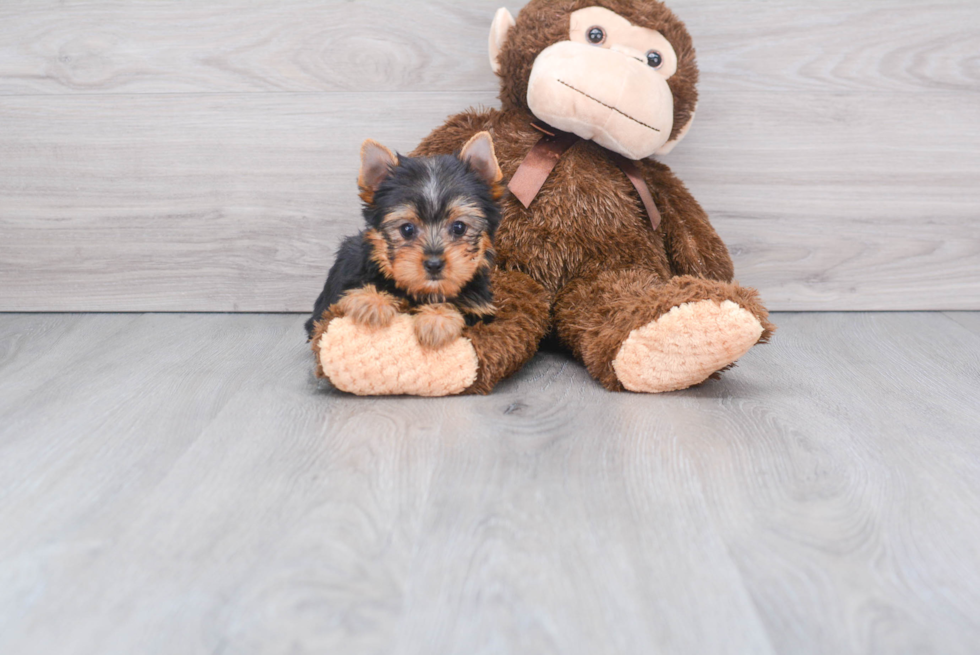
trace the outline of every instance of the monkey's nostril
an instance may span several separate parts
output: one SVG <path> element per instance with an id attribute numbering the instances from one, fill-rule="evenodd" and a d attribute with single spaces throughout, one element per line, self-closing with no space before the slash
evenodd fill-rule
<path id="1" fill-rule="evenodd" d="M 442 258 L 434 257 L 430 257 L 424 261 L 423 265 L 427 273 L 434 275 L 441 273 L 444 268 L 445 264 L 444 260 Z"/>

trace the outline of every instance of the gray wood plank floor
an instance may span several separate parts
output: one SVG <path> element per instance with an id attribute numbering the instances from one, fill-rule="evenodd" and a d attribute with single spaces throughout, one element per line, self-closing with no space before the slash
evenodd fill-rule
<path id="1" fill-rule="evenodd" d="M 341 236 L 356 230 L 360 220 L 354 183 L 359 143 L 369 136 L 405 151 L 450 115 L 473 105 L 496 106 L 497 83 L 486 59 L 487 30 L 500 0 L 241 1 L 124 3 L 113 1 L 4 0 L 0 10 L 0 311 L 309 311 Z M 733 252 L 740 282 L 759 288 L 772 310 L 980 310 L 980 123 L 977 118 L 980 3 L 970 0 L 924 3 L 917 0 L 743 0 L 670 0 L 693 34 L 703 75 L 697 122 L 684 144 L 665 159 L 700 199 Z"/>
<path id="2" fill-rule="evenodd" d="M 980 314 L 947 314 L 780 314 L 778 339 L 752 352 L 725 378 L 685 392 L 655 397 L 606 393 L 562 353 L 544 353 L 489 397 L 437 399 L 361 399 L 341 394 L 314 379 L 297 315 L 0 315 L 0 654 L 376 653 L 552 653 L 566 655 L 609 653 L 977 653 L 980 633 Z"/>

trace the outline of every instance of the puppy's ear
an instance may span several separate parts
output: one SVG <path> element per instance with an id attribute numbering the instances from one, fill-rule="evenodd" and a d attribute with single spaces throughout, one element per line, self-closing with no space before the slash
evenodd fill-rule
<path id="1" fill-rule="evenodd" d="M 361 191 L 361 197 L 366 203 L 371 204 L 374 194 L 382 182 L 389 176 L 391 169 L 397 165 L 398 160 L 396 155 L 383 145 L 368 138 L 363 144 L 361 150 L 361 166 L 358 179 L 358 185 Z"/>
<path id="2" fill-rule="evenodd" d="M 492 186 L 500 182 L 503 176 L 495 155 L 495 151 L 492 139 L 489 133 L 485 131 L 477 134 L 468 141 L 459 154 L 459 159 L 468 163 L 477 174 L 488 184 Z"/>

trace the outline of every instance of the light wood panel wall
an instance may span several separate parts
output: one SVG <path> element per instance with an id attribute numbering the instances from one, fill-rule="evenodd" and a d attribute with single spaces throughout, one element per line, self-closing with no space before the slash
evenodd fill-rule
<path id="1" fill-rule="evenodd" d="M 499 0 L 392 2 L 73 2 L 9 0 L 0 5 L 0 311 L 307 311 L 318 291 L 339 239 L 359 226 L 355 181 L 358 144 L 368 136 L 406 151 L 448 115 L 471 105 L 496 105 L 496 82 L 487 65 L 486 32 Z M 731 248 L 741 282 L 759 287 L 773 310 L 980 309 L 980 30 L 980 4 L 970 0 L 932 4 L 909 0 L 732 2 L 676 0 L 671 4 L 688 24 L 700 51 L 702 101 L 694 131 L 666 161 L 688 183 Z"/>

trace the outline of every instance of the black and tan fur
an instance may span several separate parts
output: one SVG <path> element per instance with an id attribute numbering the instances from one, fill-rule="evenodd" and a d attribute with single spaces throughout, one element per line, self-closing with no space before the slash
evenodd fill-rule
<path id="1" fill-rule="evenodd" d="M 347 316 L 362 325 L 386 327 L 398 312 L 414 314 L 416 335 L 423 346 L 437 348 L 457 338 L 464 326 L 492 321 L 495 313 L 489 275 L 494 263 L 493 238 L 501 217 L 496 200 L 500 197 L 499 172 L 488 135 L 476 135 L 487 143 L 492 162 L 468 156 L 469 143 L 460 154 L 413 158 L 395 155 L 375 142 L 367 142 L 362 153 L 363 166 L 359 180 L 366 230 L 343 241 L 306 329 L 312 337 L 316 322 L 325 316 Z"/>

